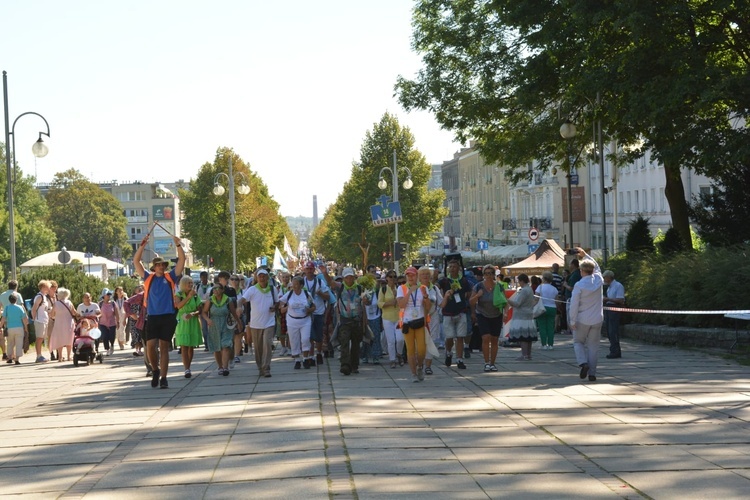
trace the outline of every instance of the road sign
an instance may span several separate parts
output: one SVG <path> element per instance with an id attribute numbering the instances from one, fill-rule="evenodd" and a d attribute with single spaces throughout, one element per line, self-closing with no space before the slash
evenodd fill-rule
<path id="1" fill-rule="evenodd" d="M 477 249 L 480 251 L 487 251 L 489 246 L 487 241 L 485 240 L 478 240 L 477 243 Z"/>
<path id="2" fill-rule="evenodd" d="M 535 252 L 539 247 L 539 245 L 537 244 L 530 244 L 532 245 L 528 245 L 528 250 L 529 254 L 531 254 Z"/>
<path id="3" fill-rule="evenodd" d="M 528 238 L 532 241 L 536 241 L 539 237 L 539 230 L 535 227 L 531 227 L 528 232 Z"/>
<path id="4" fill-rule="evenodd" d="M 84 255 L 84 257 L 88 259 L 93 258 L 93 253 L 89 252 L 86 252 Z"/>
<path id="5" fill-rule="evenodd" d="M 70 253 L 64 250 L 58 254 L 58 260 L 60 263 L 65 265 L 71 261 L 71 257 Z"/>
<path id="6" fill-rule="evenodd" d="M 377 199 L 378 204 L 370 206 L 371 220 L 374 226 L 379 226 L 401 222 L 403 220 L 401 211 L 400 202 L 396 202 L 390 201 L 390 198 L 382 194 L 381 197 Z"/>
<path id="7" fill-rule="evenodd" d="M 579 183 L 579 178 L 578 174 L 572 174 L 570 177 L 572 186 L 573 185 L 578 185 Z"/>

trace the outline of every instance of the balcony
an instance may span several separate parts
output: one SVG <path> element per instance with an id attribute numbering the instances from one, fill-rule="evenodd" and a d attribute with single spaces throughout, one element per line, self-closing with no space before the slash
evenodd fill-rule
<path id="1" fill-rule="evenodd" d="M 552 228 L 552 222 L 550 218 L 529 218 L 528 221 L 528 225 L 524 225 L 523 229 L 534 227 L 540 230 L 548 230 Z"/>
<path id="2" fill-rule="evenodd" d="M 505 230 L 513 230 L 517 228 L 517 223 L 516 219 L 503 219 L 502 222 L 502 229 Z"/>

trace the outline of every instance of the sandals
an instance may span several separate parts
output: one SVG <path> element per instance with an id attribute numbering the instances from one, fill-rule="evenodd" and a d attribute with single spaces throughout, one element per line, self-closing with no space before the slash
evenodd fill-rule
<path id="1" fill-rule="evenodd" d="M 424 372 L 427 375 L 432 375 L 433 373 L 431 367 L 425 367 Z"/>

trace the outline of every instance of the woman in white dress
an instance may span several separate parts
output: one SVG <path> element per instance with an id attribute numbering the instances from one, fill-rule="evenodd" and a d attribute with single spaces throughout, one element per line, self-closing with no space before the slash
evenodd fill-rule
<path id="1" fill-rule="evenodd" d="M 508 299 L 508 303 L 513 309 L 512 317 L 509 329 L 509 337 L 518 341 L 521 346 L 521 356 L 516 360 L 531 360 L 531 343 L 537 340 L 537 327 L 533 317 L 533 309 L 537 299 L 534 294 L 529 284 L 529 277 L 525 274 L 520 274 L 517 278 L 519 285 L 517 292 L 510 298 Z"/>

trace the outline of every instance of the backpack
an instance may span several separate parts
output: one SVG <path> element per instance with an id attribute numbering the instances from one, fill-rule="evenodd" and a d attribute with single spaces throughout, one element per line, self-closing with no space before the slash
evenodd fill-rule
<path id="1" fill-rule="evenodd" d="M 341 297 L 342 294 L 344 289 L 343 284 L 339 289 L 338 293 L 330 295 L 335 295 L 336 297 L 334 304 L 336 304 L 338 309 L 340 314 L 341 306 L 343 306 L 343 301 Z M 356 286 L 357 290 L 357 294 L 361 296 L 363 292 L 363 288 L 361 285 L 357 284 Z M 340 306 L 339 306 L 337 302 L 340 302 Z"/>
<path id="2" fill-rule="evenodd" d="M 307 290 L 303 289 L 302 291 L 303 291 L 307 299 L 308 303 L 308 307 L 310 307 L 314 306 L 314 302 L 310 294 Z M 291 296 L 294 292 L 295 291 L 291 290 L 287 293 L 285 300 L 285 301 L 288 305 L 289 300 Z M 274 306 L 276 303 L 274 299 L 274 301 Z"/>

